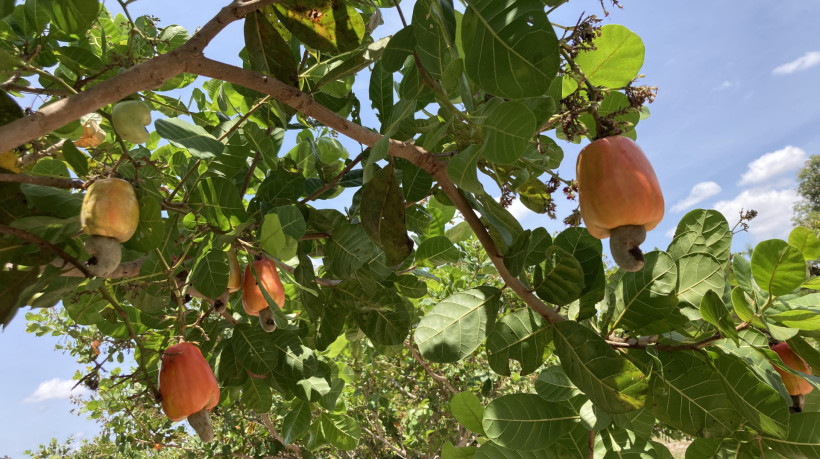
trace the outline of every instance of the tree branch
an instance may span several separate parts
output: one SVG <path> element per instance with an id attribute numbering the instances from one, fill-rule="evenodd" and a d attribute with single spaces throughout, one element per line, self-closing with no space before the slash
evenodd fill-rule
<path id="1" fill-rule="evenodd" d="M 0 174 L 0 182 L 4 182 L 25 183 L 65 189 L 85 189 L 85 183 L 79 180 L 70 179 L 55 177 L 35 176 L 12 174 Z"/>
<path id="2" fill-rule="evenodd" d="M 10 235 L 27 242 L 35 244 L 46 250 L 50 251 L 67 262 L 73 265 L 83 275 L 75 277 L 94 277 L 83 264 L 60 248 L 34 234 L 15 228 L 4 225 L 0 225 L 0 233 Z"/>
<path id="3" fill-rule="evenodd" d="M 283 437 L 279 433 L 273 424 L 272 421 L 267 413 L 260 415 L 262 422 L 270 433 L 272 437 L 281 443 L 298 458 L 302 458 L 302 453 L 300 448 L 293 444 L 285 444 Z"/>

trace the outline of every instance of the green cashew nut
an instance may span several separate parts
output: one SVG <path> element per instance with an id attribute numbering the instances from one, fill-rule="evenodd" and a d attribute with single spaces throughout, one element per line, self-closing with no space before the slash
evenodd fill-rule
<path id="1" fill-rule="evenodd" d="M 114 107 L 112 113 L 112 120 L 114 128 L 119 135 L 125 140 L 132 143 L 137 144 L 145 143 L 149 138 L 149 133 L 145 128 L 151 121 L 150 109 L 147 105 L 140 101 L 134 100 L 129 100 L 118 103 Z"/>

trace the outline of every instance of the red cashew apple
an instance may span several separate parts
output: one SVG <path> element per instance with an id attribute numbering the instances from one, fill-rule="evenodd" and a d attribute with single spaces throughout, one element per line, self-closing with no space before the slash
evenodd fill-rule
<path id="1" fill-rule="evenodd" d="M 638 271 L 644 266 L 644 258 L 639 246 L 645 240 L 646 232 L 656 227 L 664 215 L 664 201 L 661 189 L 653 168 L 639 146 L 631 140 L 622 136 L 612 136 L 596 140 L 581 150 L 576 164 L 576 168 L 581 216 L 590 234 L 599 239 L 610 238 L 611 253 L 616 263 L 626 271 Z"/>
<path id="2" fill-rule="evenodd" d="M 811 371 L 803 360 L 793 352 L 786 342 L 781 342 L 771 347 L 772 350 L 776 352 L 783 362 L 789 367 L 795 370 L 811 375 Z M 775 370 L 779 373 L 786 388 L 790 395 L 804 395 L 810 393 L 814 388 L 806 379 L 784 371 L 774 365 Z"/>
<path id="3" fill-rule="evenodd" d="M 162 410 L 171 421 L 176 422 L 186 418 L 203 442 L 213 441 L 214 433 L 209 417 L 209 411 L 219 403 L 220 394 L 218 384 L 212 369 L 201 353 L 198 347 L 188 342 L 183 342 L 168 348 L 163 352 L 159 378 L 159 389 L 162 399 Z"/>

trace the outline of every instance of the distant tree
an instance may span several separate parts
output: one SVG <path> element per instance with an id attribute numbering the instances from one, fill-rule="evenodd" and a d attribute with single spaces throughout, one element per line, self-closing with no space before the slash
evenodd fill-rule
<path id="1" fill-rule="evenodd" d="M 801 198 L 794 206 L 794 214 L 793 221 L 796 225 L 805 226 L 816 230 L 820 230 L 820 155 L 813 155 L 805 164 L 803 168 L 798 172 L 798 177 L 799 183 L 797 191 Z"/>

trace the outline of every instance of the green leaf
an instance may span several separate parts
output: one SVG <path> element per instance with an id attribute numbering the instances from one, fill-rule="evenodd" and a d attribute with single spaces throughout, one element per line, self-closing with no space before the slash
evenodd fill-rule
<path id="1" fill-rule="evenodd" d="M 491 287 L 479 287 L 462 292 L 455 293 L 439 303 L 426 313 L 417 326 L 414 337 L 421 353 L 427 360 L 440 363 L 455 362 L 470 355 L 484 342 L 487 332 L 492 329 L 498 310 L 501 291 Z"/>
<path id="2" fill-rule="evenodd" d="M 788 434 L 785 438 L 779 438 L 775 436 L 763 435 L 763 444 L 788 458 L 802 458 L 807 459 L 820 457 L 820 413 L 816 412 L 803 412 L 794 414 L 790 418 L 790 428 Z"/>
<path id="3" fill-rule="evenodd" d="M 230 340 L 234 353 L 242 366 L 249 371 L 258 375 L 265 375 L 275 371 L 279 362 L 279 350 L 276 343 L 273 338 L 273 334 L 270 334 L 262 330 L 257 323 L 241 323 L 235 326 L 233 334 Z"/>
<path id="4" fill-rule="evenodd" d="M 396 160 L 396 164 L 402 172 L 401 188 L 404 199 L 407 203 L 417 202 L 422 200 L 427 197 L 432 187 L 433 179 L 429 174 L 419 167 L 405 160 L 400 161 Z"/>
<path id="5" fill-rule="evenodd" d="M 677 259 L 678 275 L 678 297 L 680 301 L 695 306 L 699 305 L 703 297 L 710 289 L 717 292 L 723 292 L 725 284 L 724 265 L 711 255 L 704 253 L 691 253 Z"/>
<path id="6" fill-rule="evenodd" d="M 739 345 L 737 330 L 727 307 L 719 295 L 710 289 L 704 296 L 700 305 L 700 312 L 705 321 L 717 327 L 722 337 L 732 339 L 736 345 Z"/>
<path id="7" fill-rule="evenodd" d="M 298 399 L 293 401 L 290 407 L 290 411 L 284 417 L 282 425 L 282 431 L 283 443 L 287 445 L 292 443 L 303 435 L 310 428 L 311 412 L 311 404 Z"/>
<path id="8" fill-rule="evenodd" d="M 165 118 L 163 119 L 157 119 L 154 123 L 157 133 L 176 147 L 185 149 L 195 158 L 205 160 L 211 159 L 220 156 L 224 150 L 225 145 L 200 126 L 188 123 L 178 118 Z"/>
<path id="9" fill-rule="evenodd" d="M 538 395 L 548 401 L 556 402 L 561 401 L 565 401 L 582 393 L 573 384 L 560 365 L 553 365 L 541 372 L 535 382 L 535 388 Z"/>
<path id="10" fill-rule="evenodd" d="M 86 31 L 90 28 L 92 23 L 96 19 L 101 6 L 97 0 L 63 0 L 57 1 L 49 2 L 51 17 L 51 23 L 59 30 L 69 35 L 80 37 L 84 37 Z"/>
<path id="11" fill-rule="evenodd" d="M 567 251 L 553 244 L 547 249 L 545 261 L 537 266 L 533 279 L 533 289 L 540 298 L 547 302 L 561 306 L 568 304 L 578 298 L 584 286 L 583 280 L 583 270 L 579 262 Z"/>
<path id="12" fill-rule="evenodd" d="M 489 161 L 502 164 L 511 164 L 524 154 L 537 128 L 535 116 L 524 104 L 514 101 L 507 101 L 494 106 L 488 114 L 481 127 L 485 137 L 485 142 L 480 154 Z"/>
<path id="13" fill-rule="evenodd" d="M 810 229 L 803 227 L 795 227 L 790 233 L 788 239 L 788 243 L 802 251 L 805 261 L 812 261 L 820 258 L 820 240 Z"/>
<path id="14" fill-rule="evenodd" d="M 342 414 L 322 413 L 318 420 L 323 438 L 333 446 L 343 451 L 349 451 L 355 449 L 359 444 L 361 433 L 361 428 L 356 420 L 348 416 Z"/>
<path id="15" fill-rule="evenodd" d="M 714 366 L 724 386 L 724 391 L 734 406 L 751 426 L 763 433 L 779 438 L 786 438 L 789 431 L 789 412 L 786 402 L 776 390 L 766 383 L 760 380 L 749 367 L 745 360 L 735 355 L 715 352 L 708 352 Z"/>
<path id="16" fill-rule="evenodd" d="M 243 202 L 235 183 L 227 178 L 214 176 L 200 180 L 196 189 L 190 194 L 190 206 L 202 214 L 210 225 L 224 232 L 228 232 L 243 224 L 248 218 Z"/>
<path id="17" fill-rule="evenodd" d="M 797 336 L 788 340 L 789 347 L 808 364 L 813 374 L 820 374 L 820 351 L 802 337 Z"/>
<path id="18" fill-rule="evenodd" d="M 416 46 L 416 52 L 422 64 L 433 79 L 439 80 L 453 56 L 453 50 L 450 44 L 454 42 L 456 24 L 452 1 L 436 1 L 435 7 L 430 0 L 416 1 L 414 6 L 411 25 L 414 31 Z"/>
<path id="19" fill-rule="evenodd" d="M 317 50 L 336 53 L 354 50 L 362 43 L 365 27 L 363 19 L 353 5 L 342 2 L 327 0 L 295 0 L 287 2 L 279 3 L 266 7 L 264 11 L 270 15 L 274 14 L 284 26 L 297 38 L 306 45 Z"/>
<path id="20" fill-rule="evenodd" d="M 720 377 L 704 360 L 696 351 L 658 352 L 662 367 L 653 369 L 650 387 L 653 403 L 653 414 L 661 421 L 690 435 L 720 438 L 725 438 L 731 435 L 743 425 L 743 419 L 726 396 L 725 390 Z"/>
<path id="21" fill-rule="evenodd" d="M 209 250 L 198 258 L 194 267 L 192 275 L 192 281 L 194 288 L 207 297 L 214 299 L 218 297 L 227 289 L 229 276 L 229 268 L 226 255 L 222 250 Z"/>
<path id="22" fill-rule="evenodd" d="M 475 455 L 475 459 L 559 459 L 563 457 L 555 452 L 555 445 L 541 450 L 529 451 L 522 451 L 514 447 L 509 448 L 503 447 L 491 441 L 485 441 L 478 449 Z M 586 449 L 583 453 L 586 454 Z"/>
<path id="23" fill-rule="evenodd" d="M 568 431 L 577 417 L 570 409 L 563 405 L 549 402 L 534 394 L 508 394 L 495 399 L 484 409 L 484 416 L 482 424 L 488 438 L 501 446 L 526 451 L 539 450 L 547 447 L 554 443 Z"/>
<path id="24" fill-rule="evenodd" d="M 479 193 L 483 192 L 483 187 L 478 178 L 477 173 L 477 164 L 482 152 L 476 145 L 472 144 L 451 158 L 447 166 L 447 173 L 451 180 L 460 188 L 471 193 Z"/>
<path id="25" fill-rule="evenodd" d="M 589 80 L 594 85 L 616 88 L 625 86 L 635 78 L 643 65 L 645 48 L 640 37 L 625 27 L 617 24 L 608 24 L 601 28 L 600 35 L 593 40 L 594 49 L 580 52 L 575 59 L 576 64 Z"/>
<path id="26" fill-rule="evenodd" d="M 247 373 L 240 364 L 229 341 L 227 345 L 223 346 L 217 355 L 214 370 L 216 377 L 221 386 L 238 386 L 243 385 L 248 378 Z"/>
<path id="27" fill-rule="evenodd" d="M 245 383 L 242 387 L 242 393 L 241 400 L 245 408 L 255 411 L 259 413 L 264 413 L 269 411 L 271 407 L 273 398 L 271 388 L 264 380 L 251 377 L 247 379 Z"/>
<path id="28" fill-rule="evenodd" d="M 607 344 L 605 340 L 589 328 L 572 321 L 564 321 L 553 325 L 553 339 L 555 347 L 555 354 L 561 359 L 561 364 L 570 380 L 600 408 L 606 412 L 613 414 L 625 413 L 642 408 L 647 397 L 648 387 L 645 375 L 636 367 Z"/>
<path id="29" fill-rule="evenodd" d="M 19 189 L 25 194 L 28 204 L 38 209 L 40 212 L 57 217 L 64 218 L 69 218 L 79 216 L 82 205 L 83 195 L 76 193 L 72 193 L 67 190 L 44 186 L 29 184 L 22 184 Z"/>
<path id="30" fill-rule="evenodd" d="M 490 366 L 496 373 L 507 376 L 511 374 L 509 363 L 510 359 L 517 360 L 521 365 L 520 375 L 527 375 L 538 369 L 544 363 L 544 351 L 550 339 L 549 325 L 542 317 L 527 307 L 506 315 L 499 320 L 487 338 L 486 344 Z"/>
<path id="31" fill-rule="evenodd" d="M 423 241 L 416 250 L 415 259 L 416 265 L 425 262 L 432 266 L 438 266 L 457 262 L 459 258 L 460 254 L 458 250 L 450 239 L 445 236 L 434 236 Z"/>
<path id="32" fill-rule="evenodd" d="M 728 262 L 731 248 L 731 232 L 728 223 L 723 215 L 715 210 L 696 209 L 687 213 L 680 221 L 677 226 L 674 238 L 667 249 L 667 253 L 675 260 L 687 254 L 702 252 L 710 254 L 722 263 Z"/>
<path id="33" fill-rule="evenodd" d="M 392 165 L 388 165 L 386 168 L 376 171 L 371 179 L 363 188 L 361 206 L 360 210 L 362 226 L 370 239 L 383 250 L 387 258 L 387 263 L 392 266 L 400 264 L 413 250 L 413 241 L 408 237 L 405 221 L 405 211 L 404 202 Z"/>
<path id="34" fill-rule="evenodd" d="M 734 311 L 741 320 L 745 322 L 751 322 L 754 318 L 755 313 L 750 307 L 743 290 L 741 287 L 736 287 L 732 290 L 731 297 Z"/>
<path id="35" fill-rule="evenodd" d="M 558 40 L 544 10 L 542 2 L 535 0 L 471 0 L 467 5 L 462 22 L 461 37 L 464 47 L 466 73 L 481 89 L 490 94 L 507 99 L 534 97 L 545 94 L 558 71 L 560 58 Z"/>
<path id="36" fill-rule="evenodd" d="M 612 330 L 619 327 L 625 330 L 639 330 L 656 321 L 663 319 L 677 307 L 678 301 L 676 294 L 678 275 L 677 266 L 670 256 L 664 252 L 655 251 L 645 254 L 645 268 L 639 271 L 626 273 L 619 281 L 616 293 L 616 302 L 613 309 L 613 317 Z"/>
<path id="37" fill-rule="evenodd" d="M 356 319 L 359 326 L 365 334 L 376 344 L 389 345 L 398 345 L 403 343 L 408 334 L 412 323 L 412 319 L 406 303 L 394 290 L 385 289 L 371 290 L 366 290 L 358 283 L 351 281 L 340 283 L 336 288 L 344 302 L 358 311 Z"/>
<path id="38" fill-rule="evenodd" d="M 461 447 L 455 447 L 449 440 L 442 443 L 441 454 L 441 459 L 474 459 L 476 453 L 479 448 L 475 446 Z"/>
<path id="39" fill-rule="evenodd" d="M 85 176 L 88 172 L 88 158 L 71 142 L 65 142 L 62 147 L 63 156 L 77 175 L 80 176 Z"/>
<path id="40" fill-rule="evenodd" d="M 749 260 L 741 253 L 736 253 L 732 255 L 732 272 L 737 283 L 747 294 L 752 295 L 756 290 L 752 285 L 751 265 Z"/>
<path id="41" fill-rule="evenodd" d="M 344 224 L 333 229 L 333 234 L 325 249 L 324 263 L 334 274 L 348 278 L 371 259 L 373 258 L 376 252 L 376 247 L 367 236 L 361 225 Z"/>
<path id="42" fill-rule="evenodd" d="M 406 59 L 409 56 L 415 51 L 416 47 L 415 29 L 413 25 L 410 25 L 398 30 L 391 38 L 383 54 L 381 61 L 386 72 L 392 73 L 400 70 Z"/>
<path id="43" fill-rule="evenodd" d="M 799 287 L 805 281 L 806 273 L 806 267 L 802 251 L 782 240 L 776 239 L 771 239 L 759 243 L 754 250 L 751 261 L 751 268 L 754 279 L 759 286 L 772 295 L 778 296 L 787 294 Z"/>
<path id="44" fill-rule="evenodd" d="M 820 330 L 820 307 L 816 310 L 802 309 L 793 309 L 774 314 L 768 314 L 767 317 L 777 321 L 788 327 L 806 331 L 816 330 Z"/>
<path id="45" fill-rule="evenodd" d="M 450 408 L 457 421 L 472 432 L 477 434 L 484 435 L 482 423 L 484 415 L 484 408 L 481 404 L 479 398 L 471 392 L 465 391 L 455 394 L 450 401 Z"/>
<path id="46" fill-rule="evenodd" d="M 14 316 L 17 310 L 18 298 L 25 288 L 35 283 L 38 277 L 39 271 L 35 269 L 27 271 L 12 271 L 0 270 L 0 322 L 5 328 Z M 26 301 L 27 297 L 18 300 Z"/>
<path id="47" fill-rule="evenodd" d="M 551 193 L 549 192 L 545 183 L 536 177 L 530 177 L 530 179 L 516 189 L 519 194 L 519 198 L 522 204 L 529 209 L 537 213 L 542 214 L 547 213 L 552 202 L 551 197 Z"/>
<path id="48" fill-rule="evenodd" d="M 267 214 L 264 219 L 261 227 L 260 244 L 265 251 L 272 256 L 281 260 L 288 260 L 296 256 L 299 242 L 306 230 L 306 223 L 303 216 L 296 206 L 281 206 L 273 209 L 271 213 Z"/>
<path id="49" fill-rule="evenodd" d="M 128 241 L 123 244 L 125 248 L 142 252 L 147 252 L 159 247 L 164 239 L 165 235 L 165 228 L 161 212 L 162 212 L 161 205 L 158 199 L 146 193 L 139 200 L 139 222 L 135 233 Z"/>

